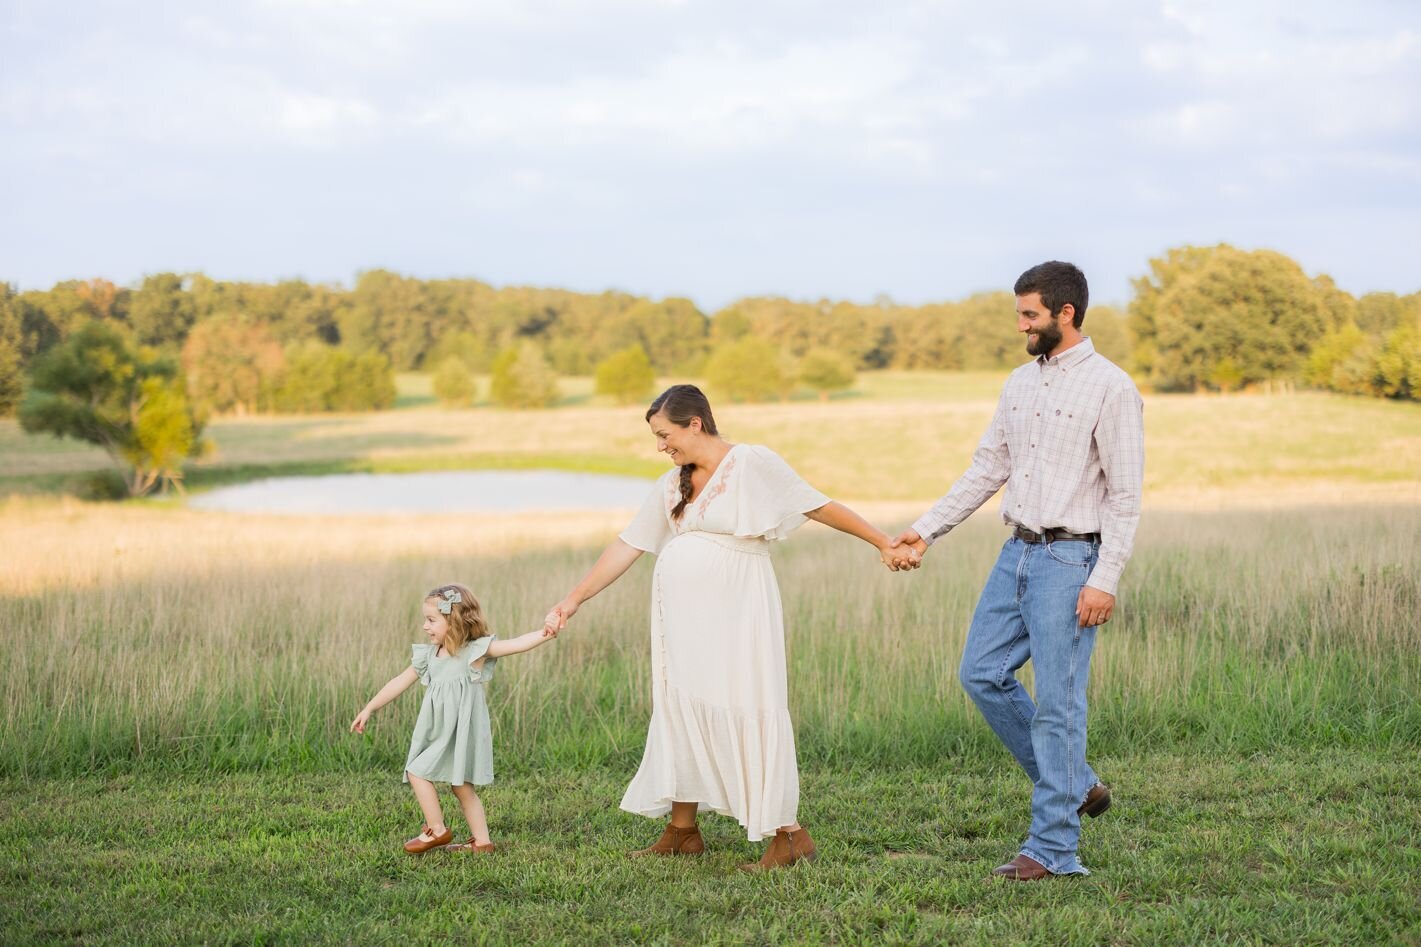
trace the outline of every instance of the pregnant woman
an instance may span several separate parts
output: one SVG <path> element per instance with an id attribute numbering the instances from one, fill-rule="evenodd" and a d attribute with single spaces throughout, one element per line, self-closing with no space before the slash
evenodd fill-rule
<path id="1" fill-rule="evenodd" d="M 621 802 L 622 809 L 652 817 L 671 816 L 658 842 L 632 855 L 692 855 L 705 851 L 695 818 L 706 809 L 736 818 L 752 841 L 774 836 L 760 861 L 740 867 L 752 872 L 814 858 L 815 844 L 797 820 L 799 788 L 794 736 L 788 709 L 782 604 L 768 549 L 809 518 L 872 543 L 889 569 L 912 565 L 907 548 L 892 548 L 890 537 L 804 482 L 783 459 L 766 447 L 729 443 L 719 435 L 707 398 L 696 386 L 677 384 L 655 399 L 645 416 L 658 446 L 677 466 L 661 477 L 632 523 L 601 555 L 592 569 L 547 616 L 548 629 L 562 629 L 582 604 L 622 576 L 644 551 L 658 556 L 652 581 L 651 624 L 653 709 L 643 761 Z"/>

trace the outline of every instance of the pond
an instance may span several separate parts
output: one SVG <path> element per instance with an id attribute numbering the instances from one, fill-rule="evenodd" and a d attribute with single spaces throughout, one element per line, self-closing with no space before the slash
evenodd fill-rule
<path id="1" fill-rule="evenodd" d="M 640 507 L 651 487 L 653 481 L 631 477 L 540 470 L 534 471 L 468 471 L 392 474 L 349 474 L 268 478 L 194 495 L 188 501 L 190 508 L 245 513 L 308 514 L 329 515 L 354 514 L 415 514 L 472 512 L 521 512 L 624 509 Z"/>

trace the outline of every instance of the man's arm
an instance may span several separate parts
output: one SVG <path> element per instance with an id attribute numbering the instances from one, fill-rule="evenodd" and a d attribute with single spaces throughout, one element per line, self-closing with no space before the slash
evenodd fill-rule
<path id="1" fill-rule="evenodd" d="M 1087 587 L 1115 596 L 1123 570 L 1132 552 L 1134 539 L 1140 516 L 1144 459 L 1143 406 L 1139 393 L 1132 386 L 1108 395 L 1094 436 L 1106 482 L 1105 505 L 1101 512 L 1101 545 L 1096 565 L 1087 581 Z"/>
<path id="2" fill-rule="evenodd" d="M 1003 397 L 999 402 L 992 420 L 974 452 L 971 466 L 953 485 L 946 494 L 912 524 L 911 530 L 928 546 L 963 521 L 996 493 L 1010 476 L 1011 467 L 1007 439 Z"/>

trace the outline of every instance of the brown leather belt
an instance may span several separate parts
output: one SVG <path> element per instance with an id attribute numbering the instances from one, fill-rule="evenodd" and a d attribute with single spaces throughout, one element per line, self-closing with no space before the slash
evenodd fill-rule
<path id="1" fill-rule="evenodd" d="M 1033 544 L 1069 541 L 1100 542 L 1100 533 L 1079 534 L 1060 529 L 1046 529 L 1040 533 L 1034 532 L 1024 527 L 1018 526 L 1014 528 L 1013 535 L 1024 542 Z"/>

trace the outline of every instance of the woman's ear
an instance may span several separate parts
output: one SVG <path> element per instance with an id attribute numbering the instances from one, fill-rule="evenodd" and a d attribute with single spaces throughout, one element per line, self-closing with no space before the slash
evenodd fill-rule
<path id="1" fill-rule="evenodd" d="M 702 430 L 702 420 L 697 416 L 690 419 L 687 426 L 690 431 L 699 434 Z"/>

